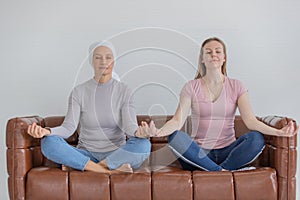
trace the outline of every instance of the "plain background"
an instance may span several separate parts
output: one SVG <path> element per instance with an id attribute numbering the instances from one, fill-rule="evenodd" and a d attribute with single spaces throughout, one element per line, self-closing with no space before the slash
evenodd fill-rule
<path id="1" fill-rule="evenodd" d="M 0 127 L 2 128 L 0 156 L 0 193 L 2 199 L 8 199 L 7 182 L 5 133 L 7 120 L 12 117 L 34 115 L 44 116 L 62 115 L 66 113 L 68 96 L 72 88 L 79 83 L 92 77 L 92 70 L 87 61 L 87 49 L 92 42 L 111 38 L 119 55 L 115 69 L 123 82 L 127 83 L 135 92 L 137 114 L 174 114 L 178 101 L 178 95 L 184 83 L 188 80 L 193 79 L 197 65 L 199 46 L 204 39 L 213 36 L 221 37 L 228 46 L 228 76 L 242 80 L 247 87 L 254 112 L 257 116 L 278 115 L 288 116 L 300 121 L 299 102 L 300 69 L 299 60 L 300 29 L 298 20 L 300 16 L 300 2 L 295 0 L 214 1 L 191 0 L 186 2 L 180 1 L 137 0 L 117 1 L 58 1 L 39 1 L 35 0 L 21 1 L 6 1 L 0 0 L 0 70 L 1 104 Z M 300 184 L 298 174 L 297 179 L 297 189 Z M 300 159 L 298 155 L 298 173 Z"/>

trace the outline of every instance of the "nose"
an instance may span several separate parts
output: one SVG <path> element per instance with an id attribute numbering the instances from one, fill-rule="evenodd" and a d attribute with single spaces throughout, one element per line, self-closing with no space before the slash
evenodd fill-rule
<path id="1" fill-rule="evenodd" d="M 101 59 L 100 60 L 101 65 L 102 64 L 106 64 L 107 63 L 107 59 L 103 58 Z"/>
<path id="2" fill-rule="evenodd" d="M 212 51 L 211 56 L 212 54 L 212 58 L 213 57 L 217 55 L 215 51 Z"/>

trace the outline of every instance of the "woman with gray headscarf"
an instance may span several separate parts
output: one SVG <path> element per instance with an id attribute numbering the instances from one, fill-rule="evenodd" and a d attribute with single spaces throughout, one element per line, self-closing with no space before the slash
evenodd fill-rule
<path id="1" fill-rule="evenodd" d="M 72 91 L 69 100 L 68 111 L 62 125 L 54 128 L 43 128 L 34 123 L 28 127 L 28 134 L 36 138 L 42 138 L 41 144 L 42 152 L 47 158 L 55 162 L 78 170 L 85 170 L 103 173 L 113 173 L 121 171 L 131 173 L 136 169 L 140 167 L 144 160 L 146 160 L 150 154 L 151 143 L 147 140 L 148 135 L 144 125 L 138 127 L 136 119 L 136 115 L 133 102 L 132 93 L 128 87 L 123 83 L 117 80 L 118 78 L 115 74 L 113 79 L 113 69 L 116 56 L 114 48 L 111 43 L 106 41 L 93 43 L 89 49 L 89 61 L 94 70 L 94 77 L 91 79 L 75 87 Z M 64 140 L 73 134 L 77 127 L 80 122 L 79 138 L 77 147 L 71 146 Z M 126 142 L 126 134 L 129 138 Z"/>

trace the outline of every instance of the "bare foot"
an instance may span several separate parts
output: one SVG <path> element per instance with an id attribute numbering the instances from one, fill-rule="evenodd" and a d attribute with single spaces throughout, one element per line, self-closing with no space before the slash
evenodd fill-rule
<path id="1" fill-rule="evenodd" d="M 101 163 L 95 163 L 92 161 L 88 161 L 88 163 L 86 165 L 85 170 L 90 171 L 101 173 L 106 173 L 110 174 L 111 170 L 110 170 L 105 166 Z"/>
<path id="2" fill-rule="evenodd" d="M 118 168 L 114 170 L 111 171 L 111 174 L 126 173 L 133 173 L 133 169 L 132 168 L 130 165 L 131 164 L 124 164 L 122 165 Z"/>
<path id="3" fill-rule="evenodd" d="M 102 161 L 98 163 L 101 166 L 110 171 L 109 175 L 110 174 L 127 173 L 133 173 L 133 170 L 130 164 L 123 164 L 118 168 L 114 170 L 109 170 L 107 166 L 106 160 L 102 160 Z"/>
<path id="4" fill-rule="evenodd" d="M 65 165 L 62 165 L 61 167 L 62 171 L 73 171 L 74 169 Z"/>
<path id="5" fill-rule="evenodd" d="M 133 170 L 130 164 L 124 164 L 122 165 L 118 168 L 114 170 L 111 170 L 107 167 L 106 162 L 105 160 L 98 163 L 95 163 L 91 161 L 88 161 L 87 166 L 86 164 L 85 170 L 90 171 L 94 171 L 94 172 L 110 174 L 127 173 L 133 173 Z"/>

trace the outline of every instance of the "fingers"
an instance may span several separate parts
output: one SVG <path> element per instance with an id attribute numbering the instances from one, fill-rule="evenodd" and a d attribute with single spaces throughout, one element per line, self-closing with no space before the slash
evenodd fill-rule
<path id="1" fill-rule="evenodd" d="M 299 124 L 296 128 L 295 133 L 296 135 L 298 133 L 299 129 Z"/>
<path id="2" fill-rule="evenodd" d="M 156 129 L 154 123 L 155 122 L 150 123 L 150 128 L 147 122 L 143 121 L 142 121 L 136 134 L 137 137 L 142 137 L 147 138 L 151 137 L 156 133 Z"/>
<path id="3" fill-rule="evenodd" d="M 299 130 L 299 126 L 295 125 L 297 124 L 291 120 L 292 121 L 289 121 L 287 125 L 282 129 L 285 136 L 290 137 L 294 136 L 298 131 Z"/>
<path id="4" fill-rule="evenodd" d="M 141 124 L 143 127 L 148 127 L 148 124 L 144 121 L 142 121 Z"/>
<path id="5" fill-rule="evenodd" d="M 154 122 L 152 121 L 154 120 L 151 120 L 149 126 L 151 127 L 149 128 L 154 128 L 155 126 Z"/>
<path id="6" fill-rule="evenodd" d="M 295 129 L 294 122 L 291 121 L 290 125 L 291 123 L 290 128 L 290 132 L 293 133 L 295 132 Z"/>
<path id="7" fill-rule="evenodd" d="M 27 130 L 28 134 L 32 134 L 34 129 L 34 125 L 35 127 L 36 125 L 35 121 L 32 125 L 29 125 Z"/>
<path id="8" fill-rule="evenodd" d="M 35 138 L 40 138 L 44 136 L 43 133 L 43 129 L 42 127 L 38 125 L 34 122 L 33 124 L 28 126 L 27 131 L 28 134 Z"/>
<path id="9" fill-rule="evenodd" d="M 154 122 L 152 120 L 150 123 L 151 137 L 153 137 L 157 136 L 157 129 Z"/>
<path id="10" fill-rule="evenodd" d="M 145 125 L 141 125 L 140 127 L 139 125 L 139 128 L 136 133 L 136 136 L 142 138 L 150 137 L 149 136 L 149 134 L 147 132 L 147 127 Z"/>
<path id="11" fill-rule="evenodd" d="M 149 126 L 147 122 L 143 121 L 142 121 L 136 134 L 139 137 L 158 137 L 158 129 L 157 129 L 153 120 L 151 120 L 149 124 Z"/>
<path id="12" fill-rule="evenodd" d="M 292 125 L 292 121 L 291 121 L 287 124 L 286 128 L 287 126 L 286 131 L 287 134 L 291 132 L 291 128 L 293 124 Z"/>
<path id="13" fill-rule="evenodd" d="M 291 120 L 288 124 L 289 127 L 287 132 L 291 134 L 291 136 L 295 135 L 297 133 L 296 129 L 297 131 L 297 126 L 295 130 L 295 128 L 296 124 L 292 121 Z"/>

